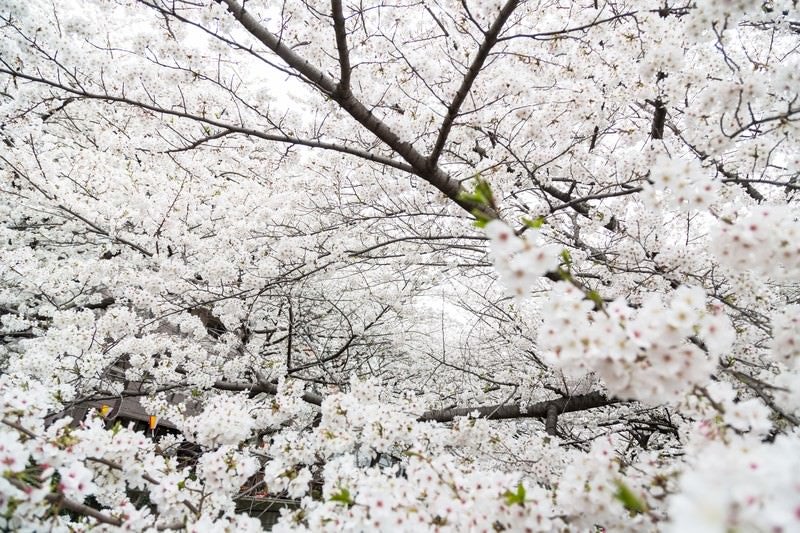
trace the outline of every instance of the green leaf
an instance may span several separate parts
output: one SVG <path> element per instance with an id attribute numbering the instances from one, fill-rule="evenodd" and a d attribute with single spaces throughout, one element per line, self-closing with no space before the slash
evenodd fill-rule
<path id="1" fill-rule="evenodd" d="M 529 228 L 534 229 L 539 229 L 546 223 L 545 217 L 541 215 L 532 220 L 524 216 L 522 219 L 523 224 Z"/>
<path id="2" fill-rule="evenodd" d="M 566 249 L 563 249 L 560 255 L 564 264 L 568 265 L 572 264 L 572 260 L 571 255 L 568 249 L 564 248 Z"/>
<path id="3" fill-rule="evenodd" d="M 480 210 L 476 208 L 477 209 L 472 209 L 471 214 L 475 217 L 475 221 L 473 223 L 474 226 L 481 229 L 485 228 L 489 221 L 490 221 Z"/>
<path id="4" fill-rule="evenodd" d="M 488 219 L 477 219 L 473 222 L 473 226 L 477 228 L 482 229 L 486 227 L 488 223 Z"/>
<path id="5" fill-rule="evenodd" d="M 601 296 L 598 292 L 594 290 L 590 290 L 585 296 L 594 303 L 597 308 L 601 308 L 604 304 L 603 300 Z"/>
<path id="6" fill-rule="evenodd" d="M 458 200 L 463 202 L 475 204 L 482 207 L 490 207 L 495 209 L 494 196 L 488 181 L 484 180 L 478 173 L 475 177 L 475 186 L 472 192 L 463 191 L 459 193 Z"/>
<path id="7" fill-rule="evenodd" d="M 484 180 L 480 175 L 477 175 L 476 180 L 475 192 L 474 194 L 479 196 L 483 200 L 482 204 L 488 205 L 494 207 L 494 196 L 488 181 Z"/>
<path id="8" fill-rule="evenodd" d="M 341 503 L 348 506 L 352 506 L 355 503 L 352 498 L 347 488 L 342 488 L 337 492 L 330 497 L 330 501 L 335 502 Z"/>
<path id="9" fill-rule="evenodd" d="M 504 494 L 504 496 L 508 505 L 512 505 L 516 504 L 520 505 L 524 505 L 526 496 L 526 492 L 524 487 L 522 483 L 520 482 L 517 487 L 516 492 L 512 492 L 508 489 Z"/>
<path id="10" fill-rule="evenodd" d="M 617 487 L 617 490 L 613 496 L 622 503 L 625 508 L 633 514 L 639 514 L 647 511 L 647 507 L 644 501 L 637 496 L 622 480 L 616 480 L 615 483 Z"/>
<path id="11" fill-rule="evenodd" d="M 463 203 L 470 204 L 470 211 L 475 218 L 474 226 L 480 228 L 484 228 L 490 220 L 486 215 L 486 211 L 491 212 L 496 210 L 493 194 L 489 183 L 480 176 L 480 174 L 476 174 L 475 178 L 475 186 L 472 192 L 463 191 L 458 194 L 458 201 Z"/>
<path id="12" fill-rule="evenodd" d="M 484 203 L 482 198 L 474 193 L 463 191 L 458 194 L 458 200 L 465 203 L 482 204 Z"/>

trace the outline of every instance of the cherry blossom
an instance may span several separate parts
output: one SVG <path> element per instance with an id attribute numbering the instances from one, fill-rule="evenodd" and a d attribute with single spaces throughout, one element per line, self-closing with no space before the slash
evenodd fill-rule
<path id="1" fill-rule="evenodd" d="M 27 531 L 261 531 L 272 513 L 276 531 L 792 531 L 799 528 L 798 472 L 800 412 L 800 228 L 797 205 L 800 173 L 800 11 L 793 1 L 598 2 L 486 0 L 420 2 L 76 0 L 10 0 L 0 18 L 0 529 Z"/>

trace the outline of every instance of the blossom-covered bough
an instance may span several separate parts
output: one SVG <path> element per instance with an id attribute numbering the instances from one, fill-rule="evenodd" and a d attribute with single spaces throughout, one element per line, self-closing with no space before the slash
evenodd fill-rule
<path id="1" fill-rule="evenodd" d="M 0 8 L 0 339 L 0 526 L 19 531 L 259 531 L 263 525 L 242 503 L 264 495 L 292 499 L 275 530 L 542 531 L 791 531 L 800 528 L 800 225 L 796 203 L 800 186 L 800 14 L 794 2 L 449 0 L 373 2 L 313 1 L 11 1 Z M 152 438 L 120 422 L 119 411 L 98 410 L 73 420 L 77 407 L 133 400 L 179 433 Z M 187 442 L 203 452 L 188 463 L 178 450 Z"/>

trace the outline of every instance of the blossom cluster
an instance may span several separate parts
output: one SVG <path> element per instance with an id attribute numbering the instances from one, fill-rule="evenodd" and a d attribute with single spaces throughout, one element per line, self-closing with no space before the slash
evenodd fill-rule
<path id="1" fill-rule="evenodd" d="M 719 184 L 712 179 L 703 168 L 693 160 L 670 158 L 662 155 L 658 157 L 654 163 L 650 173 L 653 189 L 663 192 L 668 203 L 683 210 L 706 209 L 717 199 L 719 192 Z"/>
<path id="2" fill-rule="evenodd" d="M 708 395 L 709 399 L 715 402 L 713 416 L 718 417 L 729 427 L 738 432 L 744 433 L 749 432 L 756 436 L 765 437 L 774 426 L 770 418 L 770 411 L 760 398 L 739 398 L 733 386 L 724 381 L 717 381 L 708 384 L 704 389 L 704 393 Z"/>
<path id="3" fill-rule="evenodd" d="M 722 221 L 717 225 L 712 237 L 712 249 L 722 264 L 737 270 L 748 270 L 773 279 L 796 280 L 800 275 L 800 222 L 796 210 L 788 206 L 773 205 L 760 207 L 734 221 Z"/>
<path id="4" fill-rule="evenodd" d="M 561 476 L 555 494 L 558 507 L 568 518 L 568 522 L 573 530 L 590 530 L 600 524 L 609 531 L 657 531 L 657 520 L 664 517 L 656 510 L 656 501 L 665 495 L 667 488 L 652 482 L 669 471 L 655 453 L 641 454 L 633 465 L 626 465 L 625 457 L 617 452 L 619 442 L 617 438 L 605 436 L 595 440 L 587 453 L 576 454 Z M 621 497 L 621 491 L 626 491 L 627 499 Z"/>
<path id="5" fill-rule="evenodd" d="M 136 531 L 174 528 L 176 522 L 188 530 L 260 531 L 260 522 L 255 518 L 236 514 L 233 497 L 245 481 L 256 472 L 259 463 L 253 456 L 225 445 L 204 455 L 195 470 L 179 467 L 175 459 L 163 455 L 157 443 L 140 432 L 117 425 L 106 427 L 106 419 L 94 412 L 77 426 L 68 416 L 45 425 L 46 411 L 55 405 L 49 390 L 34 380 L 18 381 L 5 375 L 0 377 L 0 509 L 0 525 L 15 530 L 71 530 L 92 524 L 87 517 L 78 517 L 76 522 L 54 512 L 64 497 L 76 506 L 92 496 L 104 518 L 97 529 L 115 531 L 121 529 Z M 135 505 L 130 491 L 146 491 L 156 514 L 147 506 Z M 123 525 L 111 527 L 117 520 Z"/>
<path id="6" fill-rule="evenodd" d="M 731 323 L 719 306 L 706 307 L 704 290 L 698 288 L 680 287 L 666 307 L 657 295 L 648 296 L 636 309 L 622 299 L 618 299 L 599 310 L 594 309 L 595 303 L 584 298 L 583 293 L 567 282 L 559 282 L 554 287 L 549 302 L 543 306 L 543 321 L 537 342 L 546 361 L 570 375 L 581 375 L 594 371 L 603 379 L 610 392 L 620 398 L 633 398 L 652 403 L 679 401 L 694 385 L 706 383 L 716 364 L 717 358 L 732 347 L 735 336 Z"/>
<path id="7" fill-rule="evenodd" d="M 793 304 L 785 307 L 775 314 L 772 321 L 772 354 L 775 359 L 791 368 L 800 369 L 800 305 Z"/>
<path id="8" fill-rule="evenodd" d="M 211 397 L 205 404 L 202 411 L 196 415 L 180 418 L 176 421 L 180 426 L 182 430 L 192 441 L 207 447 L 217 447 L 221 445 L 234 445 L 247 439 L 255 427 L 255 419 L 249 412 L 247 402 L 240 396 L 220 396 Z"/>
<path id="9" fill-rule="evenodd" d="M 470 468 L 448 455 L 440 455 L 433 458 L 414 453 L 401 468 L 358 468 L 352 456 L 343 456 L 330 460 L 324 469 L 323 502 L 310 502 L 304 511 L 286 515 L 274 531 L 340 531 L 344 527 L 352 527 L 357 530 L 384 531 L 490 531 L 499 528 L 512 531 L 552 531 L 556 522 L 550 496 L 545 489 L 522 481 L 517 474 Z"/>
<path id="10" fill-rule="evenodd" d="M 668 504 L 670 520 L 669 531 L 796 531 L 800 526 L 800 485 L 797 481 L 797 473 L 800 468 L 800 436 L 796 433 L 777 436 L 771 444 L 756 435 L 712 432 L 709 439 L 695 434 L 689 448 L 690 458 L 680 479 L 678 490 L 669 499 Z M 707 428 L 714 423 L 706 420 L 699 423 L 701 432 L 709 436 Z"/>
<path id="11" fill-rule="evenodd" d="M 512 294 L 519 298 L 526 297 L 530 289 L 539 278 L 548 272 L 554 270 L 558 267 L 560 250 L 555 244 L 545 244 L 538 230 L 530 230 L 526 236 L 519 236 L 505 223 L 499 220 L 492 220 L 485 227 L 486 233 L 490 240 L 490 245 L 495 267 L 500 276 L 501 281 Z"/>
<path id="12" fill-rule="evenodd" d="M 353 380 L 350 392 L 330 395 L 322 404 L 320 424 L 313 432 L 285 431 L 274 437 L 266 452 L 271 458 L 264 470 L 264 480 L 271 492 L 286 490 L 291 497 L 303 498 L 303 510 L 285 514 L 277 531 L 336 531 L 351 525 L 357 529 L 384 531 L 454 531 L 491 529 L 496 523 L 513 530 L 529 527 L 536 531 L 550 531 L 557 521 L 546 489 L 518 473 L 493 470 L 477 463 L 470 465 L 461 463 L 447 451 L 455 447 L 463 453 L 471 449 L 476 454 L 480 446 L 499 441 L 485 420 L 470 418 L 457 419 L 451 428 L 417 421 L 409 412 L 419 408 L 413 398 L 397 398 L 394 406 L 382 400 L 383 389 L 373 382 Z M 321 498 L 312 498 L 309 484 L 314 478 L 321 481 Z"/>

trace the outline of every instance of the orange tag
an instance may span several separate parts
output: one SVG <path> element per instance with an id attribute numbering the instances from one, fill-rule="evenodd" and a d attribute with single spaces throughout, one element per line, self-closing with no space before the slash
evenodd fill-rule
<path id="1" fill-rule="evenodd" d="M 150 416 L 149 419 L 149 428 L 152 430 L 154 430 L 157 424 L 157 417 L 155 416 Z"/>

